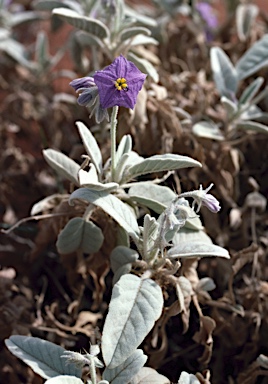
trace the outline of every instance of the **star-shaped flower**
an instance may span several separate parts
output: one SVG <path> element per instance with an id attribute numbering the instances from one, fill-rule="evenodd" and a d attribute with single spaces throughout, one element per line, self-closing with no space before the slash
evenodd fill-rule
<path id="1" fill-rule="evenodd" d="M 197 203 L 197 208 L 196 212 L 200 212 L 199 211 L 202 205 L 206 206 L 211 212 L 215 213 L 219 212 L 221 208 L 219 202 L 213 195 L 206 193 L 211 189 L 213 185 L 212 183 L 209 187 L 204 190 L 203 189 L 202 185 L 200 185 L 200 189 L 195 191 L 187 192 L 180 194 L 179 197 L 192 197 L 194 200 L 194 204 Z"/>
<path id="2" fill-rule="evenodd" d="M 95 84 L 97 85 L 99 93 L 101 107 L 105 109 L 114 106 L 122 106 L 133 109 L 136 103 L 138 93 L 141 89 L 146 77 L 135 65 L 135 64 L 129 61 L 122 55 L 120 55 L 108 66 L 104 70 L 96 71 L 94 78 Z"/>

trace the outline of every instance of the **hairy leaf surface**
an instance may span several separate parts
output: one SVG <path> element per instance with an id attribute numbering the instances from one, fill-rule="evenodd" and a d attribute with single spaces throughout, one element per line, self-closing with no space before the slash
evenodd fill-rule
<path id="1" fill-rule="evenodd" d="M 106 366 L 110 369 L 118 367 L 121 364 L 132 354 L 141 343 L 152 328 L 155 322 L 161 315 L 163 304 L 163 298 L 161 289 L 152 279 L 142 279 L 134 275 L 128 274 L 122 276 L 113 288 L 111 301 L 109 307 L 109 311 L 104 324 L 102 343 L 102 350 L 103 356 Z"/>
<path id="2" fill-rule="evenodd" d="M 85 253 L 92 253 L 97 252 L 101 248 L 104 238 L 101 229 L 94 224 L 94 223 L 90 221 L 85 221 L 83 218 L 77 217 L 71 219 L 66 225 L 60 233 L 56 245 L 59 253 L 64 254 L 72 253 L 77 250 L 80 250 Z"/>
<path id="3" fill-rule="evenodd" d="M 15 335 L 4 341 L 6 346 L 14 355 L 22 360 L 33 369 L 32 370 L 45 379 L 53 378 L 59 375 L 71 375 L 80 378 L 83 371 L 72 364 L 66 365 L 65 360 L 61 358 L 65 350 L 64 348 L 39 338 L 25 336 Z"/>
<path id="4" fill-rule="evenodd" d="M 129 382 L 140 370 L 144 365 L 147 360 L 147 356 L 143 352 L 141 349 L 138 349 L 129 357 L 121 364 L 115 368 L 112 369 L 106 368 L 103 373 L 103 378 L 107 380 L 111 384 L 125 384 Z"/>

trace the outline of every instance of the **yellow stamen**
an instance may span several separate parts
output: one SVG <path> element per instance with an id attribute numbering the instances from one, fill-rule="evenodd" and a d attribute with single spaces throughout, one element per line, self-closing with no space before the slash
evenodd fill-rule
<path id="1" fill-rule="evenodd" d="M 116 88 L 118 88 L 116 89 L 120 91 L 122 90 L 126 90 L 128 87 L 127 82 L 125 78 L 118 78 L 114 83 Z"/>

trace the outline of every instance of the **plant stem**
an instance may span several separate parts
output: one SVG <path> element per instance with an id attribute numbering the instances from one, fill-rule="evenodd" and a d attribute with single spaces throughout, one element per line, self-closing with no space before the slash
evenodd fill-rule
<path id="1" fill-rule="evenodd" d="M 115 162 L 116 150 L 116 134 L 117 122 L 117 118 L 118 110 L 119 110 L 118 106 L 114 106 L 116 107 L 113 107 L 111 118 L 111 129 L 110 133 L 111 137 L 111 181 L 114 181 L 115 175 L 115 170 L 116 166 Z"/>
<path id="2" fill-rule="evenodd" d="M 89 369 L 90 369 L 90 376 L 92 384 L 97 384 L 96 373 L 94 358 L 94 356 L 91 356 L 89 357 L 91 362 Z"/>

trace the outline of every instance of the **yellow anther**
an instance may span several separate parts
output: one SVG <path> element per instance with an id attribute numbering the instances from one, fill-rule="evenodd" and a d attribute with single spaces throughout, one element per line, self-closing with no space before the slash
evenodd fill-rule
<path id="1" fill-rule="evenodd" d="M 122 90 L 126 90 L 128 87 L 127 82 L 125 78 L 118 78 L 115 82 L 115 87 L 118 88 L 116 89 L 120 91 Z"/>

